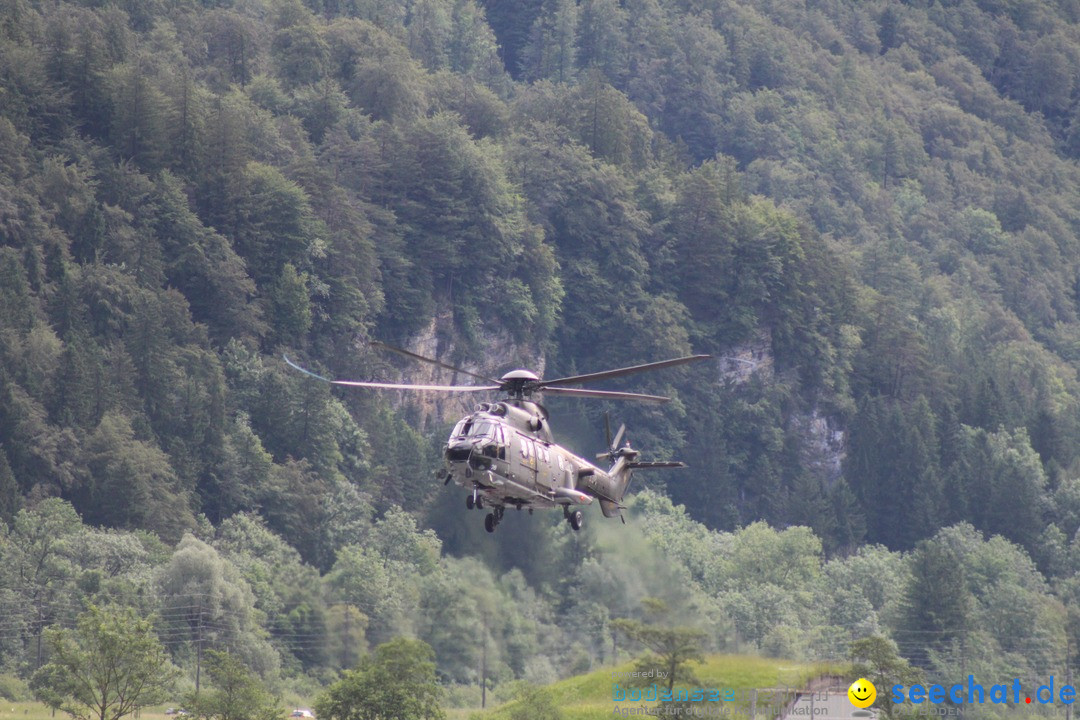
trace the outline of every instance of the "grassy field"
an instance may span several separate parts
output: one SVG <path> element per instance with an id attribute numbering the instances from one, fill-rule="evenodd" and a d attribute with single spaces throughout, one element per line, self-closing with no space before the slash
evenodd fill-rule
<path id="1" fill-rule="evenodd" d="M 848 671 L 844 665 L 811 664 L 741 655 L 710 655 L 704 663 L 695 663 L 694 671 L 704 687 L 735 691 L 737 699 L 734 703 L 727 703 L 728 717 L 738 717 L 729 713 L 734 709 L 748 710 L 747 691 L 783 688 L 801 688 L 812 678 L 828 673 L 843 674 Z M 615 682 L 626 685 L 612 675 L 617 672 L 631 672 L 634 668 L 633 661 L 615 666 L 609 666 L 557 682 L 545 688 L 545 692 L 568 720 L 598 720 L 619 717 L 612 712 L 617 707 L 641 707 L 641 702 L 613 702 L 612 689 Z M 36 702 L 0 702 L 0 720 L 53 720 L 53 714 L 46 706 Z M 473 717 L 485 720 L 505 720 L 519 703 L 512 702 L 484 711 L 466 708 L 447 708 L 447 720 L 468 720 Z M 142 709 L 139 720 L 175 720 L 164 714 L 166 706 Z M 763 695 L 758 704 L 758 717 L 769 717 L 770 702 Z M 712 717 L 720 717 L 715 708 Z M 654 707 L 658 703 L 643 703 Z"/>
<path id="2" fill-rule="evenodd" d="M 767 691 L 782 688 L 802 688 L 812 678 L 826 674 L 846 674 L 847 665 L 810 664 L 783 660 L 737 655 L 710 655 L 704 663 L 695 663 L 694 672 L 702 683 L 701 687 L 734 691 L 736 701 L 726 703 L 729 714 L 733 709 L 749 710 L 749 690 L 759 690 L 758 717 L 769 717 L 770 695 Z M 633 671 L 635 663 L 627 662 L 563 680 L 548 686 L 545 691 L 568 720 L 596 720 L 618 717 L 613 711 L 618 707 L 657 706 L 657 702 L 614 702 L 612 685 L 617 682 L 624 688 L 626 681 L 619 681 L 612 673 Z M 483 712 L 459 711 L 447 716 L 452 720 L 462 720 L 474 716 L 488 720 L 501 720 L 508 717 L 518 703 L 513 702 Z M 719 708 L 714 705 L 714 718 L 719 716 Z"/>
<path id="3" fill-rule="evenodd" d="M 34 702 L 13 702 L 0 700 L 0 720 L 51 720 L 52 715 L 50 710 L 40 703 Z"/>
<path id="4" fill-rule="evenodd" d="M 12 702 L 0 700 L 0 720 L 54 720 L 54 713 L 40 702 Z M 159 707 L 145 708 L 140 712 L 139 720 L 173 720 L 173 716 L 165 716 L 166 705 Z M 61 713 L 56 713 L 55 718 L 62 720 L 68 720 L 68 715 Z"/>

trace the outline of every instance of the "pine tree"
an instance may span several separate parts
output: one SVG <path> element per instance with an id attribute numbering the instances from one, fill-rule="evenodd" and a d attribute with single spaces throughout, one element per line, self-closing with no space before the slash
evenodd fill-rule
<path id="1" fill-rule="evenodd" d="M 110 103 L 113 110 L 110 120 L 110 139 L 123 157 L 134 162 L 145 170 L 152 171 L 160 168 L 166 136 L 165 130 L 169 108 L 168 100 L 151 80 L 151 61 L 140 53 L 130 62 L 115 66 L 109 71 L 108 82 Z"/>
<path id="2" fill-rule="evenodd" d="M 578 10 L 575 0 L 542 0 L 539 13 L 530 30 L 528 42 L 523 50 L 522 73 L 527 80 L 548 79 L 557 82 L 570 82 L 576 74 L 576 38 L 578 19 Z"/>
<path id="3" fill-rule="evenodd" d="M 0 522 L 11 523 L 21 504 L 21 497 L 16 479 L 12 471 L 2 444 L 0 444 Z"/>
<path id="4" fill-rule="evenodd" d="M 284 263 L 280 277 L 267 289 L 273 309 L 271 318 L 276 338 L 281 345 L 298 345 L 311 327 L 312 315 L 308 287 L 308 274 L 300 274 L 291 263 Z"/>
<path id="5" fill-rule="evenodd" d="M 968 588 L 964 560 L 956 549 L 950 547 L 944 539 L 936 538 L 919 544 L 910 558 L 911 578 L 904 595 L 902 609 L 902 628 L 920 638 L 909 653 L 910 659 L 917 665 L 927 667 L 930 660 L 929 651 L 934 648 L 948 647 L 954 639 L 965 637 L 973 622 L 974 600 Z"/>
<path id="6" fill-rule="evenodd" d="M 544 0 L 481 0 L 489 23 L 497 39 L 502 52 L 503 65 L 513 78 L 522 77 L 524 49 L 530 38 L 530 31 L 541 12 Z"/>
<path id="7" fill-rule="evenodd" d="M 578 62 L 582 68 L 598 68 L 611 84 L 618 84 L 622 82 L 626 74 L 627 40 L 626 35 L 627 13 L 617 0 L 585 0 L 581 3 L 580 10 L 578 53 Z"/>

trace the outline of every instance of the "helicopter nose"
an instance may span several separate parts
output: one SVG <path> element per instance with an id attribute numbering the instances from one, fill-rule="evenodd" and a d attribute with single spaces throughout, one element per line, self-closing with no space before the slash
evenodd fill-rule
<path id="1" fill-rule="evenodd" d="M 469 444 L 461 443 L 452 443 L 447 445 L 444 455 L 448 462 L 465 462 L 470 456 L 472 449 Z"/>

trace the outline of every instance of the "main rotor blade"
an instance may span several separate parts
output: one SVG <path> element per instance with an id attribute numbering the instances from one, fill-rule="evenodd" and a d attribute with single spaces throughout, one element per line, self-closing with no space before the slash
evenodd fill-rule
<path id="1" fill-rule="evenodd" d="M 665 462 L 661 461 L 653 462 L 645 462 L 633 461 L 627 463 L 627 467 L 634 469 L 652 469 L 675 468 L 686 468 L 687 466 L 684 462 L 678 461 L 673 461 Z"/>
<path id="2" fill-rule="evenodd" d="M 421 391 L 460 392 L 475 392 L 497 390 L 500 385 L 482 386 L 458 386 L 436 385 L 424 385 L 359 381 L 332 380 L 304 368 L 291 361 L 287 356 L 283 356 L 286 363 L 292 367 L 308 375 L 330 384 L 357 387 Z"/>
<path id="3" fill-rule="evenodd" d="M 541 387 L 540 390 L 546 394 L 619 400 L 631 400 L 655 403 L 668 403 L 671 398 L 660 396 L 626 392 L 605 391 L 577 388 L 549 387 Z"/>
<path id="4" fill-rule="evenodd" d="M 546 388 L 552 386 L 572 385 L 595 381 L 685 364 L 711 358 L 711 355 L 704 354 L 683 357 L 617 369 L 550 380 L 542 380 L 537 384 L 537 388 Z"/>
<path id="5" fill-rule="evenodd" d="M 331 380 L 332 384 L 356 387 L 425 391 L 456 392 L 476 392 L 498 390 L 499 385 L 485 386 L 459 386 L 403 384 L 356 381 Z"/>
<path id="6" fill-rule="evenodd" d="M 369 345 L 385 350 L 399 354 L 412 359 L 427 363 L 472 377 L 486 382 L 500 384 L 497 380 L 456 367 L 432 358 L 431 358 L 400 348 L 377 341 L 371 341 Z"/>

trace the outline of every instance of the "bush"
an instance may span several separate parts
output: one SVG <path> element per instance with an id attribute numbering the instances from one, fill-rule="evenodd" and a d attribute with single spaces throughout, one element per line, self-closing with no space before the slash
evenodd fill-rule
<path id="1" fill-rule="evenodd" d="M 9 675 L 0 675 L 0 698 L 9 701 L 20 702 L 33 700 L 33 696 L 25 682 L 15 676 Z"/>

